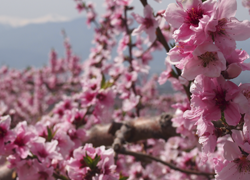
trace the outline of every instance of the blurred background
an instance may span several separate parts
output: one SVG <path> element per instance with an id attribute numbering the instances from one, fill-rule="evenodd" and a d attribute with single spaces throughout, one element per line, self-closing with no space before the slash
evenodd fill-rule
<path id="1" fill-rule="evenodd" d="M 52 48 L 56 50 L 61 58 L 64 56 L 64 52 L 62 30 L 64 30 L 69 38 L 74 51 L 83 61 L 88 58 L 91 46 L 92 46 L 91 41 L 93 37 L 93 27 L 86 26 L 85 13 L 79 14 L 75 7 L 76 6 L 74 0 L 1 0 L 0 12 L 0 66 L 6 65 L 13 68 L 23 69 L 29 66 L 40 67 L 48 63 L 49 53 Z M 156 73 L 158 74 L 165 69 L 164 63 L 166 55 L 166 52 L 156 52 L 154 55 L 154 59 L 151 63 L 151 67 L 150 74 Z M 248 10 L 242 6 L 241 1 L 237 0 L 238 4 L 238 8 L 236 16 L 239 20 L 250 20 L 250 16 Z M 153 0 L 148 0 L 149 3 L 155 11 L 166 9 L 168 4 L 176 1 L 174 0 L 162 0 L 162 3 L 158 3 Z M 250 72 L 244 72 L 241 76 L 234 80 L 237 84 L 241 82 L 249 82 L 250 76 Z M 237 47 L 247 51 L 250 55 L 250 40 L 242 42 L 237 42 Z M 95 0 L 93 1 L 96 6 L 96 10 L 100 15 L 105 11 L 103 6 L 104 0 Z M 143 9 L 139 0 L 134 0 L 133 5 L 135 8 L 136 13 L 143 15 Z"/>

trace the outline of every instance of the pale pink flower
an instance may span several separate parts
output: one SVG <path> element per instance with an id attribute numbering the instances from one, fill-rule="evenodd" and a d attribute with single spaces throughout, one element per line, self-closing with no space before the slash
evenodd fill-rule
<path id="1" fill-rule="evenodd" d="M 148 5 L 147 4 L 144 8 L 144 18 L 137 14 L 132 13 L 132 15 L 139 24 L 140 24 L 138 28 L 134 29 L 134 32 L 133 30 L 132 35 L 137 35 L 142 32 L 145 31 L 148 35 L 150 41 L 153 42 L 156 38 L 156 28 L 157 28 L 159 23 L 156 20 L 153 14 L 153 12 L 152 8 Z"/>
<path id="2" fill-rule="evenodd" d="M 45 142 L 45 139 L 40 137 L 39 136 L 31 145 L 30 150 L 32 153 L 32 154 L 36 155 L 38 159 L 42 162 L 46 163 L 50 163 L 52 159 L 62 160 L 62 158 L 61 154 L 57 152 L 58 149 L 57 144 L 58 146 L 58 142 L 57 140 L 53 140 L 50 142 Z"/>
<path id="3" fill-rule="evenodd" d="M 172 67 L 170 63 L 166 62 L 166 65 L 167 69 L 161 73 L 158 79 L 158 83 L 161 85 L 165 83 L 171 76 L 172 78 L 172 72 L 171 74 L 172 70 Z"/>
<path id="4" fill-rule="evenodd" d="M 123 108 L 122 106 L 123 111 L 127 112 L 128 111 L 132 110 L 139 102 L 140 98 L 138 95 L 131 94 L 129 98 L 124 100 L 123 103 Z"/>
<path id="5" fill-rule="evenodd" d="M 236 42 L 234 41 L 242 41 L 248 39 L 250 36 L 250 23 L 248 20 L 240 21 L 234 17 L 236 13 L 237 8 L 237 4 L 236 0 L 221 0 L 218 4 L 217 10 L 213 19 L 213 20 L 209 21 L 205 30 L 206 32 L 221 50 L 225 56 L 229 56 L 233 52 L 236 47 Z"/>
<path id="6" fill-rule="evenodd" d="M 198 75 L 202 74 L 208 77 L 219 77 L 222 71 L 226 70 L 226 61 L 223 55 L 220 51 L 218 47 L 210 42 L 205 42 L 197 47 L 192 53 L 193 57 L 189 59 L 186 59 L 182 73 L 182 76 L 188 80 L 192 80 Z"/>
<path id="7" fill-rule="evenodd" d="M 249 168 L 250 164 L 250 159 L 249 155 L 242 154 L 242 153 L 236 143 L 231 142 L 227 141 L 224 146 L 224 158 L 230 162 L 226 163 L 225 164 L 225 165 L 222 170 L 218 171 L 215 177 L 215 180 L 226 180 L 231 179 L 248 180 L 250 177 L 250 172 Z"/>
<path id="8" fill-rule="evenodd" d="M 130 39 L 130 37 L 128 35 L 124 34 L 122 38 L 119 42 L 118 46 L 117 51 L 118 54 L 122 54 L 124 50 L 125 50 L 129 43 Z"/>

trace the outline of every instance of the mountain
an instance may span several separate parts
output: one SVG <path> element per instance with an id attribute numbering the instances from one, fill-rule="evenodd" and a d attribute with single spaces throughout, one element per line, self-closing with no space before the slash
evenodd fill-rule
<path id="1" fill-rule="evenodd" d="M 88 28 L 85 23 L 86 19 L 84 18 L 79 18 L 70 21 L 56 22 L 52 22 L 36 24 L 29 24 L 24 26 L 18 27 L 13 27 L 6 25 L 0 25 L 1 40 L 0 43 L 0 65 L 7 65 L 11 67 L 16 68 L 22 69 L 31 66 L 40 67 L 44 65 L 48 62 L 49 53 L 52 47 L 54 49 L 58 52 L 59 57 L 64 57 L 63 37 L 61 31 L 64 30 L 69 38 L 74 52 L 83 60 L 87 59 L 92 45 L 91 43 L 93 38 L 93 28 Z M 150 75 L 154 74 L 158 74 L 166 69 L 164 62 L 167 55 L 164 51 L 158 52 L 153 53 L 154 60 L 150 62 Z M 233 81 L 238 84 L 241 82 L 245 83 L 249 82 L 250 72 L 244 72 L 237 78 Z M 237 42 L 237 47 L 246 50 L 250 55 L 250 40 L 247 41 Z"/>
<path id="2" fill-rule="evenodd" d="M 48 55 L 51 49 L 55 49 L 58 53 L 60 58 L 64 55 L 63 38 L 61 31 L 64 30 L 69 38 L 73 48 L 73 51 L 83 59 L 87 59 L 91 45 L 91 41 L 93 37 L 93 31 L 86 27 L 84 18 L 77 19 L 65 22 L 53 22 L 38 24 L 31 24 L 21 27 L 15 28 L 8 26 L 4 25 L 0 25 L 1 40 L 0 45 L 0 65 L 7 65 L 14 68 L 24 68 L 28 66 L 34 66 L 38 67 L 42 66 L 48 62 Z"/>

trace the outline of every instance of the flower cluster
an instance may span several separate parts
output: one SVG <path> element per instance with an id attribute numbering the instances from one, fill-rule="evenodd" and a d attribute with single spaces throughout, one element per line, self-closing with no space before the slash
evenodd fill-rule
<path id="1" fill-rule="evenodd" d="M 248 120 L 250 105 L 248 101 L 249 97 L 248 93 L 249 89 L 249 84 L 242 84 L 238 86 L 229 80 L 238 76 L 242 71 L 249 70 L 249 64 L 243 62 L 250 57 L 245 51 L 236 49 L 236 41 L 242 41 L 250 38 L 250 23 L 248 20 L 240 21 L 234 17 L 237 9 L 236 0 L 226 0 L 216 1 L 208 0 L 204 1 L 198 0 L 192 1 L 177 1 L 177 4 L 170 4 L 163 15 L 169 24 L 176 29 L 173 34 L 176 44 L 174 48 L 169 51 L 166 61 L 181 70 L 180 76 L 189 81 L 191 97 L 189 106 L 180 113 L 178 111 L 178 118 L 174 118 L 173 121 L 178 127 L 180 133 L 185 129 L 185 136 L 189 135 L 191 131 L 195 130 L 201 144 L 204 155 L 201 161 L 212 160 L 217 174 L 215 178 L 217 180 L 232 178 L 247 179 L 250 177 L 248 154 L 246 147 L 249 146 L 247 138 L 250 134 L 244 129 L 248 129 Z M 224 158 L 218 155 L 218 146 L 224 143 Z M 214 152 L 217 156 L 213 156 Z"/>
<path id="2" fill-rule="evenodd" d="M 154 12 L 147 0 L 141 0 L 143 7 L 143 17 L 133 11 L 132 0 L 105 0 L 105 13 L 99 18 L 94 5 L 81 0 L 75 0 L 77 11 L 87 13 L 86 24 L 94 29 L 93 46 L 87 60 L 83 62 L 73 53 L 68 38 L 64 40 L 65 58 L 58 58 L 55 50 L 51 51 L 48 65 L 40 69 L 28 68 L 23 71 L 1 67 L 0 72 L 1 81 L 0 88 L 0 163 L 4 164 L 8 160 L 8 167 L 14 169 L 18 180 L 36 179 L 45 180 L 146 180 L 213 179 L 217 180 L 236 179 L 249 179 L 250 175 L 250 83 L 237 85 L 231 81 L 243 71 L 250 70 L 250 65 L 244 62 L 250 57 L 243 49 L 236 49 L 236 41 L 244 41 L 250 37 L 250 21 L 238 21 L 235 17 L 237 5 L 236 0 L 177 0 L 169 5 L 166 10 Z M 150 62 L 154 57 L 153 52 L 167 50 L 166 70 L 149 78 Z M 170 80 L 176 93 L 164 94 L 159 90 L 157 80 L 161 85 Z M 169 129 L 169 137 L 162 136 L 156 129 L 165 133 Z M 156 120 L 161 115 L 159 124 L 148 125 Z M 149 124 L 144 119 L 154 116 Z M 113 144 L 121 140 L 119 147 Z M 247 1 L 243 1 L 244 6 L 248 7 Z M 162 112 L 172 114 L 165 116 Z M 165 120 L 171 116 L 172 120 Z M 137 142 L 132 138 L 141 140 Z"/>

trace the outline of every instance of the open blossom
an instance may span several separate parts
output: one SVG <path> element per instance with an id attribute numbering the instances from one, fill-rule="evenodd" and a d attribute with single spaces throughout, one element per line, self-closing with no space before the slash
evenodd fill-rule
<path id="1" fill-rule="evenodd" d="M 242 41 L 248 39 L 250 36 L 250 23 L 248 20 L 240 21 L 234 17 L 236 13 L 237 8 L 237 4 L 236 0 L 220 0 L 216 12 L 214 15 L 213 20 L 209 21 L 206 28 L 206 33 L 215 43 L 221 50 L 224 54 L 225 56 L 229 56 L 233 52 L 236 47 L 236 42 L 234 41 Z"/>
<path id="2" fill-rule="evenodd" d="M 40 137 L 33 142 L 31 147 L 30 149 L 32 153 L 32 154 L 36 155 L 38 159 L 42 162 L 47 163 L 51 163 L 49 162 L 53 159 L 62 160 L 62 158 L 61 154 L 57 152 L 57 148 L 58 142 L 57 140 L 53 140 L 50 142 L 45 142 L 45 139 Z"/>
<path id="3" fill-rule="evenodd" d="M 223 55 L 220 51 L 218 47 L 210 42 L 207 42 L 203 44 L 198 46 L 192 53 L 193 57 L 189 59 L 185 62 L 184 67 L 182 72 L 182 76 L 189 80 L 193 80 L 196 76 L 202 74 L 208 77 L 219 77 L 222 71 L 226 69 L 226 61 Z"/>
<path id="4" fill-rule="evenodd" d="M 144 8 L 144 18 L 137 14 L 132 13 L 132 14 L 136 21 L 140 24 L 138 28 L 134 29 L 134 32 L 133 30 L 132 35 L 136 35 L 144 31 L 148 34 L 149 39 L 152 43 L 156 38 L 156 34 L 155 33 L 157 26 L 158 28 L 158 23 L 155 18 L 153 14 L 153 12 L 152 8 L 148 5 L 147 4 Z"/>
<path id="5" fill-rule="evenodd" d="M 217 120 L 221 119 L 221 113 L 223 112 L 227 123 L 234 126 L 238 124 L 241 118 L 241 113 L 244 113 L 244 107 L 246 100 L 246 98 L 242 96 L 239 96 L 240 92 L 238 86 L 233 83 L 229 81 L 225 81 L 225 79 L 221 76 L 217 78 L 210 78 L 200 75 L 196 77 L 194 84 L 191 87 L 192 98 L 191 101 L 191 111 L 195 110 L 194 106 L 203 111 L 202 115 L 204 119 L 208 121 Z M 195 114 L 193 115 L 187 111 L 186 118 L 191 119 L 196 118 Z M 235 98 L 238 100 L 234 103 Z"/>
<path id="6" fill-rule="evenodd" d="M 34 133 L 29 129 L 28 130 L 27 122 L 25 121 L 18 123 L 14 130 L 16 138 L 15 139 L 12 143 L 13 149 L 15 149 L 16 153 L 22 158 L 26 158 L 30 153 L 29 152 L 29 146 L 32 139 L 36 137 Z"/>
<path id="7" fill-rule="evenodd" d="M 68 162 L 67 168 L 69 177 L 73 180 L 92 179 L 111 179 L 109 180 L 114 179 L 114 178 L 111 173 L 115 170 L 116 166 L 114 164 L 113 150 L 109 149 L 110 150 L 105 150 L 105 147 L 103 146 L 96 148 L 93 147 L 92 144 L 87 144 L 83 147 L 80 147 L 74 150 L 73 155 L 73 156 Z M 89 164 L 87 164 L 85 158 L 87 157 L 93 159 L 98 160 L 96 164 L 96 167 L 94 168 L 89 167 Z"/>
<path id="8" fill-rule="evenodd" d="M 216 171 L 217 175 L 215 176 L 215 180 L 224 180 L 233 179 L 246 180 L 250 179 L 250 168 L 249 170 L 250 164 L 250 156 L 242 153 L 237 144 L 233 142 L 227 141 L 224 146 L 224 157 L 228 162 L 224 164 L 220 164 L 221 167 L 218 169 L 221 171 L 217 172 Z"/>
<path id="9" fill-rule="evenodd" d="M 124 100 L 123 103 L 123 108 L 122 106 L 123 111 L 127 112 L 128 111 L 132 110 L 139 102 L 140 98 L 140 96 L 136 95 L 132 93 L 131 93 L 130 97 Z"/>
<path id="10" fill-rule="evenodd" d="M 217 1 L 208 0 L 204 2 L 201 1 L 203 0 L 194 0 L 190 1 L 190 0 L 181 1 L 177 0 L 177 4 L 173 3 L 169 4 L 164 14 L 164 16 L 166 20 L 172 27 L 177 29 L 174 33 L 173 38 L 178 42 L 190 43 L 194 44 L 193 43 L 197 45 L 201 43 L 205 40 L 205 33 L 204 29 L 208 21 L 213 17 L 213 14 L 215 11 Z"/>
<path id="11" fill-rule="evenodd" d="M 210 41 L 207 41 L 197 46 L 193 45 L 190 45 L 186 43 L 181 43 L 181 42 L 172 49 L 170 51 L 167 56 L 166 61 L 177 66 L 179 69 L 183 69 L 182 74 L 182 76 L 188 80 L 192 80 L 197 76 L 201 74 L 202 74 L 208 77 L 219 77 L 222 71 L 226 70 L 226 60 L 224 56 L 218 47 Z"/>

